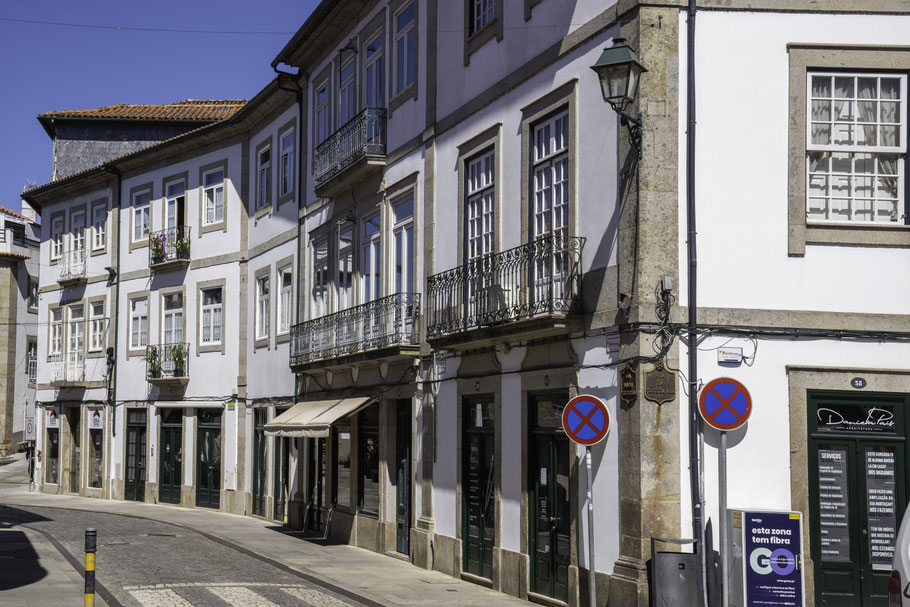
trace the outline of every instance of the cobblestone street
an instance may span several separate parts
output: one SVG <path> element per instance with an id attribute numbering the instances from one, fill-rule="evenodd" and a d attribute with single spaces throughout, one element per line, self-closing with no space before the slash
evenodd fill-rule
<path id="1" fill-rule="evenodd" d="M 56 539 L 70 555 L 81 561 L 84 548 L 84 528 L 95 527 L 98 532 L 96 576 L 98 583 L 106 588 L 121 605 L 139 607 L 167 607 L 278 606 L 307 605 L 331 607 L 363 605 L 316 586 L 295 575 L 233 548 L 221 544 L 191 530 L 165 523 L 112 514 L 51 508 L 0 506 L 0 526 L 7 528 L 22 526 L 39 531 Z M 74 603 L 82 599 L 76 595 Z"/>

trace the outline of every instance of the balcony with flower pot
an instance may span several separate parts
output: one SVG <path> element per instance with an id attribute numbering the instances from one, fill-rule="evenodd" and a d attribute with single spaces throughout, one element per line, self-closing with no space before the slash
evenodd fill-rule
<path id="1" fill-rule="evenodd" d="M 156 272 L 160 272 L 186 268 L 190 264 L 191 258 L 190 254 L 191 244 L 191 226 L 177 226 L 149 234 L 149 267 Z"/>
<path id="2" fill-rule="evenodd" d="M 168 343 L 157 345 L 148 345 L 146 355 L 147 381 L 152 384 L 185 385 L 189 379 L 188 363 L 189 359 L 189 343 Z"/>

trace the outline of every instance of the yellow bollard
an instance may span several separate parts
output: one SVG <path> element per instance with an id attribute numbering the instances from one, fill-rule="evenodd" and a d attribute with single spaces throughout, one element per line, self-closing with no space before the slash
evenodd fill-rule
<path id="1" fill-rule="evenodd" d="M 95 595 L 95 556 L 97 540 L 97 532 L 95 528 L 87 528 L 85 531 L 85 572 L 84 607 L 93 607 Z"/>

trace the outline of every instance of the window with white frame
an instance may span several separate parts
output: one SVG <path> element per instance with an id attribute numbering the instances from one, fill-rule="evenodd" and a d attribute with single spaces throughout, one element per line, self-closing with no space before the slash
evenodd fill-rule
<path id="1" fill-rule="evenodd" d="M 328 247 L 328 240 L 324 238 L 320 240 L 314 241 L 312 249 L 312 265 L 313 269 L 312 288 L 312 295 L 311 318 L 318 318 L 326 314 L 328 303 L 327 299 L 328 291 L 329 270 Z"/>
<path id="2" fill-rule="evenodd" d="M 412 194 L 407 197 L 393 204 L 393 243 L 394 249 L 393 254 L 394 264 L 393 273 L 395 293 L 414 293 L 414 227 L 413 222 L 414 202 Z"/>
<path id="3" fill-rule="evenodd" d="M 906 74 L 824 72 L 810 71 L 808 75 L 807 142 L 807 196 L 806 217 L 809 222 L 845 222 L 887 224 L 905 223 L 904 181 L 904 159 L 906 155 L 906 110 L 903 106 L 907 97 L 907 78 Z"/>
<path id="4" fill-rule="evenodd" d="M 381 295 L 381 230 L 380 215 L 376 214 L 364 220 L 362 227 L 362 287 L 364 303 L 378 299 Z"/>
<path id="5" fill-rule="evenodd" d="M 495 20 L 497 12 L 497 4 L 498 0 L 467 0 L 469 9 L 469 28 L 468 35 L 470 36 L 478 32 Z"/>
<path id="6" fill-rule="evenodd" d="M 71 247 L 73 251 L 85 251 L 85 211 L 77 211 L 72 214 L 71 219 Z"/>
<path id="7" fill-rule="evenodd" d="M 51 311 L 50 333 L 49 346 L 49 354 L 53 355 L 57 355 L 61 354 L 62 350 L 63 322 L 63 310 L 58 308 Z"/>
<path id="8" fill-rule="evenodd" d="M 256 308 L 256 339 L 268 339 L 269 335 L 270 305 L 270 280 L 268 276 L 258 277 L 256 284 L 257 305 Z"/>
<path id="9" fill-rule="evenodd" d="M 257 163 L 257 209 L 265 208 L 271 204 L 271 151 L 270 147 L 266 147 L 259 151 Z"/>
<path id="10" fill-rule="evenodd" d="M 357 104 L 356 83 L 356 62 L 352 57 L 341 69 L 340 73 L 338 102 L 339 104 L 339 127 L 347 123 L 356 113 Z"/>
<path id="11" fill-rule="evenodd" d="M 558 238 L 567 236 L 569 212 L 568 185 L 569 174 L 568 159 L 568 113 L 562 113 L 539 124 L 534 128 L 533 139 L 533 213 L 532 238 L 554 237 Z"/>
<path id="12" fill-rule="evenodd" d="M 398 94 L 414 83 L 416 79 L 416 42 L 415 3 L 411 3 L 394 16 L 395 30 L 395 42 L 394 46 L 395 58 L 395 80 L 394 93 Z"/>
<path id="13" fill-rule="evenodd" d="M 282 197 L 292 192 L 294 188 L 294 141 L 295 131 L 292 129 L 280 135 L 280 188 Z"/>
<path id="14" fill-rule="evenodd" d="M 335 287 L 337 296 L 336 305 L 336 310 L 343 310 L 349 308 L 353 303 L 353 274 L 354 252 L 354 228 L 348 224 L 340 227 L 338 233 L 337 256 L 337 275 Z"/>
<path id="15" fill-rule="evenodd" d="M 150 227 L 150 207 L 151 193 L 148 189 L 144 191 L 133 194 L 133 222 L 132 241 L 136 243 L 148 238 Z"/>
<path id="16" fill-rule="evenodd" d="M 103 350 L 104 345 L 104 339 L 106 324 L 104 316 L 104 302 L 100 301 L 90 303 L 90 328 L 89 351 L 95 352 Z"/>
<path id="17" fill-rule="evenodd" d="M 33 309 L 38 309 L 38 281 L 30 276 L 28 282 L 28 308 Z"/>
<path id="18" fill-rule="evenodd" d="M 289 332 L 291 323 L 293 301 L 292 297 L 293 291 L 293 284 L 292 271 L 290 267 L 279 269 L 278 273 L 280 292 L 277 315 L 278 319 L 278 334 L 284 334 Z"/>
<path id="19" fill-rule="evenodd" d="M 202 318 L 201 335 L 201 345 L 219 345 L 222 341 L 222 320 L 223 310 L 222 297 L 223 295 L 221 286 L 216 288 L 203 289 L 201 311 Z"/>
<path id="20" fill-rule="evenodd" d="M 495 236 L 495 153 L 491 151 L 467 162 L 466 181 L 466 214 L 465 212 L 467 242 L 465 253 L 468 261 L 480 258 L 494 252 Z"/>
<path id="21" fill-rule="evenodd" d="M 104 249 L 106 245 L 106 229 L 107 209 L 106 205 L 98 205 L 93 207 L 92 214 L 92 250 L 99 250 Z"/>
<path id="22" fill-rule="evenodd" d="M 165 204 L 166 214 L 166 229 L 174 232 L 169 232 L 168 238 L 174 241 L 185 236 L 179 233 L 177 229 L 185 225 L 185 183 L 182 179 L 167 184 L 165 188 L 166 196 Z"/>
<path id="23" fill-rule="evenodd" d="M 183 343 L 183 294 L 179 292 L 166 294 L 163 296 L 162 315 L 162 344 L 176 344 Z"/>
<path id="24" fill-rule="evenodd" d="M 365 52 L 363 81 L 365 108 L 380 108 L 385 107 L 384 100 L 384 69 L 383 54 L 384 36 L 381 31 L 367 43 Z"/>
<path id="25" fill-rule="evenodd" d="M 220 168 L 203 173 L 204 224 L 209 225 L 221 222 L 224 218 L 224 170 Z"/>
<path id="26" fill-rule="evenodd" d="M 148 345 L 148 302 L 146 298 L 139 298 L 130 300 L 130 325 L 131 329 L 130 340 L 130 347 L 134 349 L 143 348 Z"/>
<path id="27" fill-rule="evenodd" d="M 69 318 L 68 333 L 68 353 L 78 356 L 84 351 L 84 306 L 81 304 L 68 307 Z"/>
<path id="28" fill-rule="evenodd" d="M 317 145 L 325 141 L 331 133 L 331 112 L 329 88 L 328 82 L 325 82 L 318 86 L 315 92 L 315 142 Z"/>
<path id="29" fill-rule="evenodd" d="M 51 237 L 51 260 L 59 259 L 63 255 L 64 243 L 64 235 L 65 223 L 64 218 L 62 216 L 53 218 L 52 222 Z"/>

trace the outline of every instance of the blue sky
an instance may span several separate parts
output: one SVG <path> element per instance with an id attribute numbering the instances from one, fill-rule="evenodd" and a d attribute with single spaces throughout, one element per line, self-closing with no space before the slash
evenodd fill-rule
<path id="1" fill-rule="evenodd" d="M 250 98 L 275 76 L 269 63 L 315 7 L 318 0 L 259 0 L 255 2 L 232 0 L 158 0 L 153 3 L 118 0 L 36 0 L 32 2 L 0 2 L 0 200 L 0 205 L 19 210 L 21 189 L 29 179 L 41 185 L 50 179 L 52 167 L 52 143 L 36 119 L 37 115 L 50 110 L 91 108 L 118 103 L 166 103 L 185 99 Z M 46 25 L 6 21 L 1 18 L 109 26 L 178 29 L 285 32 L 277 35 L 231 35 L 120 30 Z"/>

